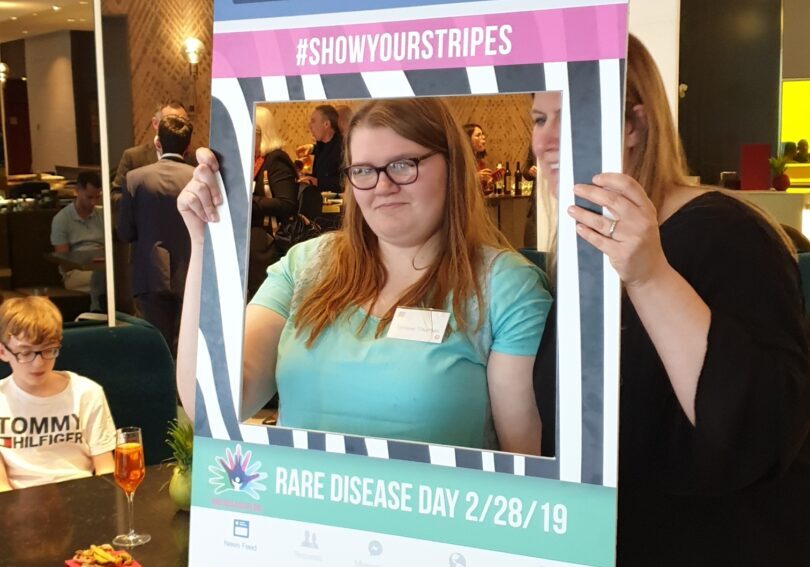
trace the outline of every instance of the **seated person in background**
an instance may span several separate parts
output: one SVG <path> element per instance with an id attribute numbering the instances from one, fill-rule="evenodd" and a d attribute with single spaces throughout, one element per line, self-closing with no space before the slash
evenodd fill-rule
<path id="1" fill-rule="evenodd" d="M 246 310 L 243 379 L 243 408 L 254 413 L 278 390 L 280 398 L 279 423 L 283 426 L 535 454 L 540 453 L 541 425 L 532 385 L 532 368 L 551 302 L 544 274 L 513 250 L 488 217 L 468 142 L 445 104 L 439 99 L 416 98 L 370 101 L 353 116 L 347 135 L 348 164 L 344 222 L 339 230 L 297 245 L 267 271 L 267 278 Z M 223 203 L 213 174 L 218 166 L 211 153 L 199 151 L 200 165 L 178 200 L 195 251 L 188 271 L 186 297 L 200 298 L 204 222 L 217 220 L 216 204 Z M 193 413 L 199 301 L 185 301 L 177 370 L 179 392 L 187 412 Z M 387 336 L 408 330 L 403 315 L 417 319 L 414 328 L 427 325 L 431 332 L 414 340 Z M 438 321 L 443 314 L 450 320 L 443 325 Z"/>
<path id="2" fill-rule="evenodd" d="M 251 227 L 264 227 L 270 232 L 274 232 L 278 224 L 295 215 L 298 209 L 298 173 L 294 164 L 283 148 L 285 142 L 281 138 L 277 130 L 272 112 L 266 107 L 256 106 L 256 131 L 255 150 L 258 154 L 255 164 L 252 215 Z"/>
<path id="3" fill-rule="evenodd" d="M 160 121 L 156 143 L 161 154 L 159 162 L 128 172 L 118 211 L 117 232 L 121 240 L 132 243 L 132 291 L 139 310 L 143 318 L 158 328 L 173 354 L 176 352 L 175 343 L 179 327 L 183 291 L 190 252 L 189 238 L 177 209 L 176 200 L 181 190 L 193 175 L 193 168 L 184 162 L 182 155 L 190 143 L 193 128 L 190 122 L 182 116 L 170 115 Z"/>
<path id="4" fill-rule="evenodd" d="M 98 206 L 102 198 L 101 179 L 96 172 L 86 171 L 78 174 L 74 201 L 56 214 L 52 220 L 50 240 L 55 252 L 60 253 L 88 250 L 98 250 L 100 256 L 104 256 L 104 224 L 102 211 Z M 101 309 L 101 296 L 105 291 L 104 271 L 65 270 L 61 269 L 64 287 L 70 290 L 87 292 L 91 294 L 91 310 L 96 311 Z"/>
<path id="5" fill-rule="evenodd" d="M 62 336 L 62 319 L 58 310 L 47 298 L 31 296 L 6 300 L 0 307 L 0 358 L 12 367 L 12 375 L 0 380 L 0 491 L 22 488 L 112 472 L 114 468 L 112 452 L 115 446 L 115 429 L 103 390 L 100 386 L 91 380 L 68 371 L 54 371 L 55 360 L 59 353 Z"/>
<path id="6" fill-rule="evenodd" d="M 476 167 L 481 184 L 485 193 L 491 192 L 492 180 L 492 170 L 486 167 L 485 160 L 487 155 L 486 148 L 486 137 L 480 125 L 475 123 L 467 123 L 462 127 L 469 138 L 472 147 L 476 162 Z"/>
<path id="7" fill-rule="evenodd" d="M 797 147 L 797 143 L 790 141 L 784 143 L 783 156 L 787 162 L 796 162 Z"/>
<path id="8" fill-rule="evenodd" d="M 800 139 L 797 145 L 797 151 L 794 160 L 799 163 L 807 163 L 810 161 L 810 157 L 808 154 L 808 141 L 805 139 Z"/>
<path id="9" fill-rule="evenodd" d="M 340 170 L 343 160 L 343 137 L 338 127 L 339 117 L 335 108 L 330 105 L 320 105 L 312 112 L 309 128 L 311 133 L 315 139 L 315 143 L 297 147 L 297 154 L 299 158 L 311 153 L 314 158 L 311 175 L 302 177 L 301 182 L 318 187 L 321 192 L 329 191 L 339 193 L 343 190 L 340 184 Z"/>

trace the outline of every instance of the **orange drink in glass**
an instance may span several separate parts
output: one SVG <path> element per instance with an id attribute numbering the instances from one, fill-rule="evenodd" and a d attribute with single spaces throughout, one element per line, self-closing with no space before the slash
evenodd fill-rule
<path id="1" fill-rule="evenodd" d="M 134 530 L 134 519 L 133 502 L 135 491 L 142 481 L 145 475 L 145 469 L 141 429 L 136 427 L 129 427 L 116 430 L 116 446 L 114 454 L 115 469 L 114 476 L 117 483 L 124 491 L 127 497 L 128 519 L 128 533 L 116 536 L 113 540 L 114 545 L 125 547 L 133 547 L 149 542 L 152 536 L 146 534 L 137 534 Z"/>

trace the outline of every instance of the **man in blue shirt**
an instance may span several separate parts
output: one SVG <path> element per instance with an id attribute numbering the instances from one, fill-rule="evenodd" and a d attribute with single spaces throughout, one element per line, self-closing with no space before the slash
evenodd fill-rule
<path id="1" fill-rule="evenodd" d="M 104 224 L 102 211 L 98 206 L 102 197 L 101 180 L 97 172 L 85 171 L 78 174 L 74 201 L 56 214 L 52 220 L 50 240 L 55 252 L 62 253 L 86 250 L 99 250 L 99 256 L 103 256 L 104 240 Z M 67 270 L 62 272 L 63 282 L 66 289 L 91 293 L 91 310 L 101 310 L 100 297 L 105 292 L 104 271 Z"/>

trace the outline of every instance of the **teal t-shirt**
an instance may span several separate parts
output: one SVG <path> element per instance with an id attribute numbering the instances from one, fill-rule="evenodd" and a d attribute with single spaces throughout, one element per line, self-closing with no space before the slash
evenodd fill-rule
<path id="1" fill-rule="evenodd" d="M 544 273 L 515 252 L 494 253 L 486 278 L 488 304 L 485 323 L 479 331 L 458 332 L 451 308 L 450 329 L 442 343 L 436 344 L 375 336 L 378 319 L 372 316 L 363 329 L 359 330 L 366 313 L 358 307 L 342 314 L 334 324 L 324 329 L 310 349 L 305 344 L 310 332 L 306 329 L 297 337 L 292 320 L 298 302 L 324 262 L 317 255 L 322 245 L 327 255 L 330 235 L 295 245 L 285 257 L 269 268 L 267 278 L 251 302 L 270 309 L 288 320 L 280 337 L 276 371 L 280 402 L 279 424 L 288 427 L 479 448 L 496 448 L 487 383 L 486 366 L 490 349 L 507 355 L 535 356 L 552 301 Z"/>

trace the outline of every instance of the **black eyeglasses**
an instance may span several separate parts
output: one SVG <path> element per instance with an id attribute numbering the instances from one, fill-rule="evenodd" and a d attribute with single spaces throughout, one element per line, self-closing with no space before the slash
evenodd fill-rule
<path id="1" fill-rule="evenodd" d="M 45 360 L 52 360 L 58 357 L 61 346 L 53 347 L 36 351 L 28 351 L 16 352 L 10 349 L 10 347 L 4 342 L 0 341 L 0 342 L 6 350 L 14 356 L 19 363 L 30 363 L 39 355 Z"/>
<path id="2" fill-rule="evenodd" d="M 398 185 L 406 185 L 414 183 L 418 179 L 419 163 L 439 153 L 438 151 L 433 151 L 419 157 L 398 159 L 380 167 L 365 164 L 351 165 L 342 170 L 349 181 L 357 190 L 371 190 L 377 186 L 380 173 L 384 172 L 390 181 Z"/>

